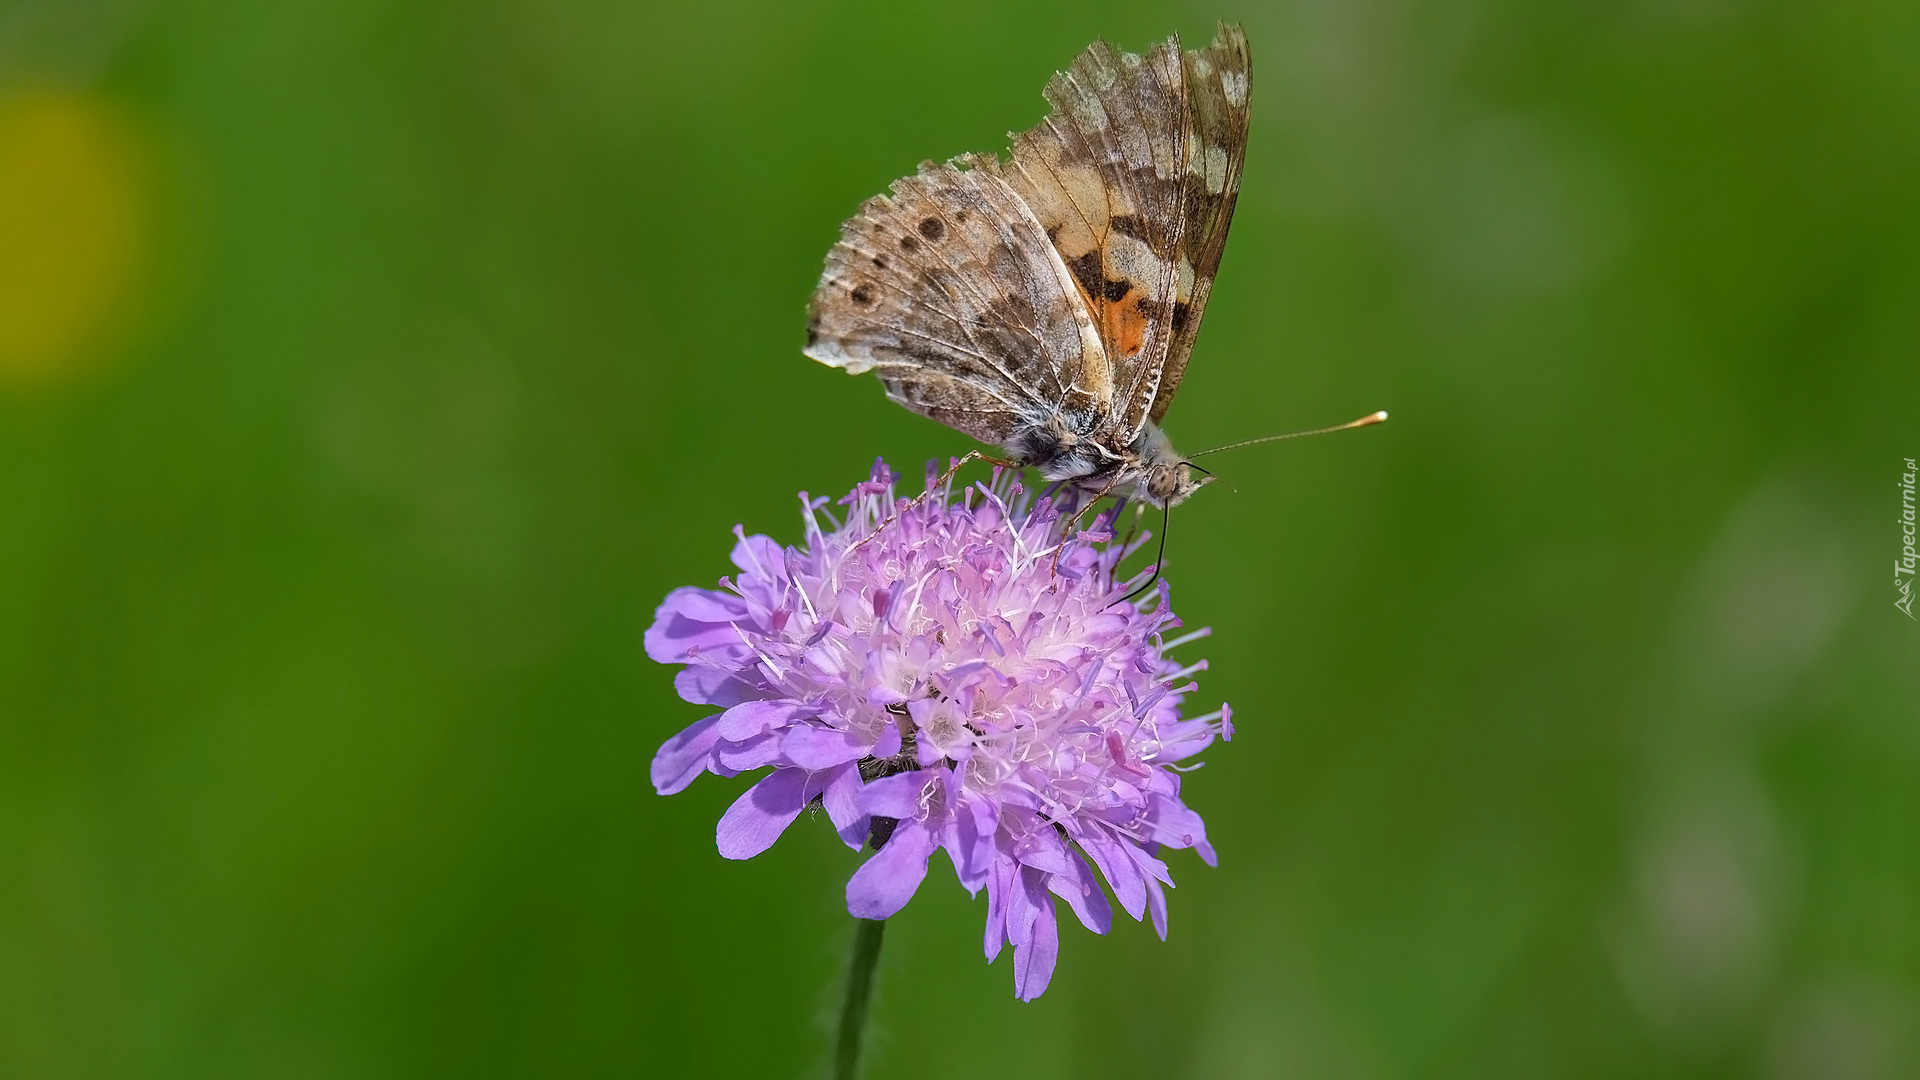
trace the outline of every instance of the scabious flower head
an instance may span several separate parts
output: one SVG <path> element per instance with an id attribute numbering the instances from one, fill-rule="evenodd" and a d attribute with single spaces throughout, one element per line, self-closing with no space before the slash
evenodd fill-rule
<path id="1" fill-rule="evenodd" d="M 740 573 L 716 590 L 684 587 L 670 593 L 644 640 L 654 661 L 685 665 L 675 682 L 685 700 L 723 708 L 667 741 L 652 763 L 651 778 L 660 794 L 678 793 L 703 771 L 728 776 L 772 766 L 720 819 L 716 842 L 723 857 L 745 859 L 764 851 L 816 799 L 850 848 L 877 848 L 847 883 L 847 905 L 854 916 L 882 920 L 901 909 L 921 885 L 933 851 L 944 849 L 965 889 L 987 891 L 986 955 L 1013 944 L 1017 994 L 1030 1001 L 1048 985 L 1059 949 L 1053 895 L 1097 934 L 1109 930 L 1113 915 L 1094 868 L 1134 920 L 1150 911 L 1161 938 L 1167 934 L 1164 887 L 1173 884 L 1159 849 L 1193 847 L 1210 866 L 1216 861 L 1199 816 L 1182 803 L 1176 764 L 1232 733 L 1229 709 L 1182 720 L 1180 707 L 1204 661 L 1183 666 L 1165 653 L 1206 631 L 1164 640 L 1180 623 L 1169 610 L 1165 583 L 1136 604 L 1115 571 L 1131 547 L 1112 541 L 1115 510 L 1068 537 L 1075 496 L 1032 499 L 1009 472 L 962 492 L 933 486 L 918 500 L 900 500 L 884 463 L 871 476 L 841 501 L 843 521 L 803 493 L 805 542 L 793 548 L 737 528 L 732 558 Z"/>

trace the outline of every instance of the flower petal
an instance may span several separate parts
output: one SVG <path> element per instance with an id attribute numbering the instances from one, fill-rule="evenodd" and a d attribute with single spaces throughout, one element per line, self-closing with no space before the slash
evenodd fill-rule
<path id="1" fill-rule="evenodd" d="M 743 741 L 785 726 L 793 720 L 802 707 L 795 702 L 779 700 L 756 700 L 743 702 L 727 709 L 721 716 L 718 728 L 720 737 L 732 741 Z"/>
<path id="2" fill-rule="evenodd" d="M 1159 881 L 1149 877 L 1145 882 L 1148 894 L 1148 900 L 1156 933 L 1163 942 L 1167 939 L 1167 909 L 1164 889 Z"/>
<path id="3" fill-rule="evenodd" d="M 1152 839 L 1169 847 L 1194 849 L 1209 866 L 1218 865 L 1215 852 L 1206 839 L 1204 822 L 1201 817 L 1176 799 L 1156 795 L 1151 801 L 1147 818 Z"/>
<path id="4" fill-rule="evenodd" d="M 838 769 L 825 787 L 822 798 L 823 806 L 841 838 L 852 849 L 857 851 L 866 843 L 870 830 L 871 818 L 857 807 L 857 795 L 862 783 L 857 767 L 850 765 Z"/>
<path id="5" fill-rule="evenodd" d="M 1121 846 L 1127 856 L 1149 881 L 1158 881 L 1168 886 L 1172 886 L 1172 878 L 1166 863 L 1135 844 L 1128 843 Z"/>
<path id="6" fill-rule="evenodd" d="M 963 793 L 943 832 L 942 843 L 947 850 L 961 884 L 975 895 L 987 882 L 995 850 L 993 844 L 997 821 L 992 802 L 988 799 L 967 797 Z M 962 790 L 961 784 L 956 781 L 948 790 Z"/>
<path id="7" fill-rule="evenodd" d="M 929 857 L 935 846 L 932 834 L 917 822 L 903 821 L 883 848 L 864 863 L 849 880 L 846 891 L 849 912 L 858 918 L 885 919 L 898 912 L 911 898 L 926 875 Z"/>
<path id="8" fill-rule="evenodd" d="M 866 813 L 902 819 L 910 819 L 918 817 L 921 797 L 929 783 L 934 782 L 924 769 L 895 774 L 867 782 L 858 793 L 857 804 Z"/>
<path id="9" fill-rule="evenodd" d="M 782 749 L 787 758 L 795 764 L 809 769 L 822 770 L 856 760 L 867 754 L 871 743 L 857 734 L 815 723 L 797 723 L 787 728 L 782 739 Z"/>
<path id="10" fill-rule="evenodd" d="M 697 662 L 675 675 L 675 690 L 683 700 L 693 703 L 727 707 L 764 696 L 768 691 L 763 679 L 754 668 L 739 669 L 731 666 Z"/>
<path id="11" fill-rule="evenodd" d="M 806 804 L 807 771 L 799 768 L 778 769 L 763 779 L 732 804 L 720 820 L 716 833 L 717 848 L 722 856 L 731 859 L 750 858 L 768 849 L 797 817 Z"/>
<path id="12" fill-rule="evenodd" d="M 1146 910 L 1146 891 L 1144 878 L 1138 866 L 1123 847 L 1124 842 L 1091 833 L 1081 838 L 1081 846 L 1094 861 L 1128 915 L 1136 921 L 1141 920 Z"/>
<path id="13" fill-rule="evenodd" d="M 647 656 L 659 663 L 685 663 L 695 651 L 736 643 L 738 638 L 730 623 L 746 616 L 747 608 L 743 601 L 729 594 L 693 587 L 682 587 L 672 591 L 657 610 L 655 620 L 642 637 Z"/>
<path id="14" fill-rule="evenodd" d="M 895 725 L 889 724 L 881 732 L 876 742 L 869 750 L 870 755 L 880 758 L 886 758 L 895 756 L 900 753 L 903 744 L 899 729 Z"/>
<path id="15" fill-rule="evenodd" d="M 1050 825 L 1043 824 L 1017 841 L 1014 847 L 1014 854 L 1020 863 L 1049 874 L 1069 874 L 1073 872 L 1070 862 L 1068 850 L 1058 831 Z"/>
<path id="16" fill-rule="evenodd" d="M 1049 875 L 1048 887 L 1055 894 L 1066 900 L 1083 925 L 1096 934 L 1106 934 L 1112 927 L 1112 909 L 1091 870 L 1083 859 L 1076 854 L 1070 854 L 1072 873 Z"/>
<path id="17" fill-rule="evenodd" d="M 722 740 L 716 744 L 711 757 L 715 773 L 732 776 L 780 762 L 782 756 L 780 747 L 781 737 L 775 732 L 736 742 Z"/>
<path id="18" fill-rule="evenodd" d="M 991 964 L 997 957 L 1001 948 L 1008 940 L 1006 921 L 1007 901 L 1014 888 L 1014 863 L 1009 859 L 996 859 L 992 866 L 987 882 L 988 908 L 984 937 L 984 950 L 987 961 Z"/>
<path id="19" fill-rule="evenodd" d="M 747 537 L 740 526 L 734 528 L 737 541 L 730 558 L 740 570 L 764 579 L 771 578 L 782 573 L 785 563 L 785 552 L 783 547 L 769 537 L 758 534 Z"/>
<path id="20" fill-rule="evenodd" d="M 1020 1000 L 1031 1001 L 1040 996 L 1049 985 L 1058 958 L 1058 938 L 1057 921 L 1052 904 L 1048 902 L 1041 905 L 1033 921 L 1031 936 L 1025 944 L 1016 945 L 1014 952 L 1016 995 Z"/>
<path id="21" fill-rule="evenodd" d="M 1008 891 L 1006 906 L 1007 940 L 1017 948 L 1030 942 L 1033 925 L 1041 909 L 1052 910 L 1041 872 L 1016 865 L 1012 877 L 1013 888 Z"/>
<path id="22" fill-rule="evenodd" d="M 685 729 L 664 744 L 656 754 L 650 766 L 650 779 L 660 795 L 672 795 L 684 789 L 703 771 L 707 771 L 710 752 L 718 738 L 716 727 L 719 716 L 715 715 L 699 721 Z"/>

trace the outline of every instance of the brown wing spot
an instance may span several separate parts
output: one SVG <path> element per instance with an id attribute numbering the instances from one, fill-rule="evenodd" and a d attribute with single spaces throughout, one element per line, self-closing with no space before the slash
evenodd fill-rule
<path id="1" fill-rule="evenodd" d="M 1104 275 L 1099 251 L 1090 251 L 1085 254 L 1067 261 L 1068 268 L 1085 293 L 1090 297 L 1101 295 Z"/>
<path id="2" fill-rule="evenodd" d="M 1128 214 L 1111 217 L 1108 223 L 1111 229 L 1144 242 L 1150 242 L 1150 237 L 1145 220 L 1137 215 Z"/>
<path id="3" fill-rule="evenodd" d="M 1074 259 L 1066 260 L 1067 266 L 1089 300 L 1097 300 L 1112 304 L 1124 299 L 1134 287 L 1126 281 L 1109 279 L 1105 277 L 1101 254 L 1097 249 Z"/>
<path id="4" fill-rule="evenodd" d="M 849 295 L 854 302 L 863 306 L 871 305 L 874 301 L 874 293 L 871 283 L 862 283 L 851 290 Z"/>
<path id="5" fill-rule="evenodd" d="M 911 235 L 904 235 L 899 238 L 898 244 L 901 250 L 910 253 L 916 252 L 919 248 L 919 242 Z"/>
<path id="6" fill-rule="evenodd" d="M 1171 322 L 1173 330 L 1177 333 L 1183 330 L 1190 315 L 1191 307 L 1187 302 L 1177 300 L 1173 307 Z"/>
<path id="7" fill-rule="evenodd" d="M 930 242 L 937 242 L 945 237 L 945 225 L 939 218 L 930 216 L 919 221 L 918 232 Z"/>
<path id="8" fill-rule="evenodd" d="M 807 346 L 812 347 L 819 341 L 820 337 L 821 316 L 816 312 L 810 317 L 807 332 Z"/>
<path id="9" fill-rule="evenodd" d="M 884 256 L 876 255 L 871 258 L 872 264 L 878 269 L 884 270 L 888 268 L 889 264 Z"/>
<path id="10" fill-rule="evenodd" d="M 1001 323 L 1014 327 L 1031 327 L 1037 324 L 1039 320 L 1033 304 L 1027 297 L 1014 293 L 999 297 L 990 304 L 990 311 Z"/>

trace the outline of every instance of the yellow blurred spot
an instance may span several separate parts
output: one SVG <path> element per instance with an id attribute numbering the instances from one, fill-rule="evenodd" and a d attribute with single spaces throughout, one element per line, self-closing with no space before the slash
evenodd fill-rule
<path id="1" fill-rule="evenodd" d="M 152 171 L 136 131 L 109 102 L 85 93 L 37 92 L 0 98 L 0 383 L 27 386 L 71 381 L 95 366 L 135 314 L 152 232 Z"/>

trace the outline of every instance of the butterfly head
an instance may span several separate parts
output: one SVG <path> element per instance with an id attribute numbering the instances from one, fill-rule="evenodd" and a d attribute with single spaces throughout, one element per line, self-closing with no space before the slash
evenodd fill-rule
<path id="1" fill-rule="evenodd" d="M 1155 425 L 1148 423 L 1132 449 L 1134 481 L 1133 486 L 1137 498 L 1151 505 L 1165 507 L 1177 505 L 1213 479 L 1210 474 L 1198 479 L 1193 475 L 1196 468 L 1175 452 L 1165 434 Z"/>
<path id="2" fill-rule="evenodd" d="M 1211 476 L 1195 479 L 1188 464 L 1182 461 L 1172 461 L 1147 466 L 1136 484 L 1136 492 L 1143 501 L 1155 506 L 1164 507 L 1175 505 L 1183 501 L 1194 492 L 1212 480 Z"/>

